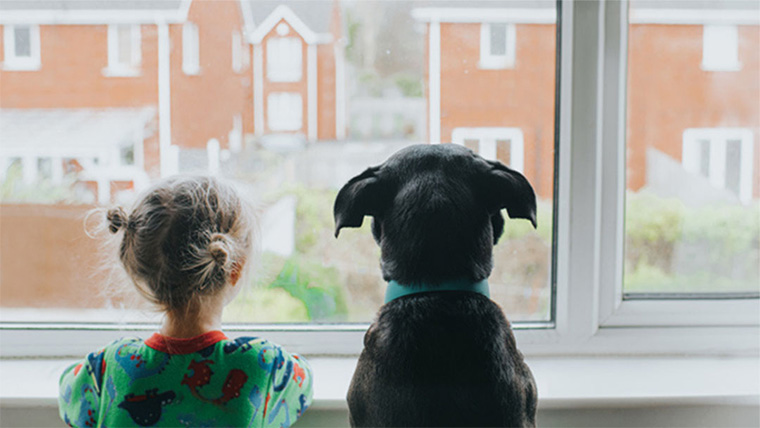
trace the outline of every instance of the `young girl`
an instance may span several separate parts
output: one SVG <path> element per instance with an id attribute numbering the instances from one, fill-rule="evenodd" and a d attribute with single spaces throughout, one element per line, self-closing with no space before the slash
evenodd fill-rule
<path id="1" fill-rule="evenodd" d="M 129 213 L 120 208 L 108 210 L 107 219 L 110 232 L 122 234 L 119 255 L 121 264 L 140 293 L 164 310 L 165 318 L 160 330 L 148 339 L 125 338 L 116 341 L 67 369 L 60 379 L 60 416 L 70 426 L 289 426 L 301 416 L 312 401 L 312 373 L 306 361 L 263 339 L 248 337 L 228 339 L 220 329 L 222 310 L 241 287 L 238 282 L 252 246 L 252 223 L 250 210 L 230 186 L 211 178 L 178 178 L 162 182 L 150 190 Z"/>

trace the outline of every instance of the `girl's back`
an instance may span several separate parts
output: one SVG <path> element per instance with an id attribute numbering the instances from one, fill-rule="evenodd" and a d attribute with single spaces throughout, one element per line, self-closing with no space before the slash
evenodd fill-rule
<path id="1" fill-rule="evenodd" d="M 81 363 L 68 369 L 62 376 L 60 402 L 62 416 L 67 424 L 75 426 L 250 426 L 288 426 L 301 416 L 311 399 L 311 379 L 306 361 L 261 338 L 243 337 L 231 340 L 220 331 L 213 331 L 194 338 L 184 339 L 168 338 L 157 333 L 145 341 L 133 338 L 121 339 L 90 355 Z"/>

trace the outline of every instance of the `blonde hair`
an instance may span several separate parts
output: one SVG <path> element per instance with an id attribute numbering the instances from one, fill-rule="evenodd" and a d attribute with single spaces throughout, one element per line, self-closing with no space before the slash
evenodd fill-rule
<path id="1" fill-rule="evenodd" d="M 123 232 L 118 252 L 121 264 L 142 296 L 167 311 L 186 309 L 190 303 L 219 292 L 229 282 L 233 271 L 241 269 L 250 255 L 253 247 L 254 214 L 251 208 L 237 193 L 232 186 L 212 177 L 178 177 L 159 182 L 146 192 L 136 203 L 129 213 L 120 206 L 107 211 L 106 218 L 109 231 L 114 234 Z"/>

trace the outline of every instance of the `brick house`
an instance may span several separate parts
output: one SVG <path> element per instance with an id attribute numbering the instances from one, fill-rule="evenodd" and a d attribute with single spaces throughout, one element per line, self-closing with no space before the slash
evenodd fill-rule
<path id="1" fill-rule="evenodd" d="M 0 153 L 4 172 L 10 160 L 21 163 L 25 182 L 32 183 L 41 175 L 58 184 L 67 171 L 77 171 L 79 180 L 88 183 L 101 203 L 109 201 L 118 190 L 144 187 L 150 178 L 183 172 L 184 152 L 201 152 L 207 172 L 215 173 L 223 150 L 240 151 L 246 134 L 293 133 L 306 135 L 310 141 L 344 137 L 345 110 L 339 85 L 343 71 L 340 35 L 340 11 L 336 3 L 320 2 L 321 16 L 311 16 L 308 26 L 288 5 L 273 7 L 276 2 L 245 0 L 210 1 L 168 0 L 157 2 L 51 0 L 35 2 L 0 2 L 0 131 L 4 135 Z"/>
<path id="2" fill-rule="evenodd" d="M 760 197 L 760 82 L 758 6 L 752 2 L 727 2 L 719 6 L 696 2 L 679 2 L 675 7 L 669 3 L 640 0 L 630 3 L 627 142 L 628 146 L 628 185 L 631 190 L 670 185 L 660 178 L 679 174 L 710 183 L 721 199 L 746 202 Z M 460 143 L 524 172 L 543 199 L 553 196 L 554 106 L 556 38 L 556 13 L 552 2 L 519 3 L 455 2 L 427 2 L 412 12 L 415 19 L 426 24 L 426 66 L 425 75 L 429 141 Z M 675 189 L 653 189 L 669 196 L 680 196 Z M 662 161 L 662 154 L 676 162 Z"/>

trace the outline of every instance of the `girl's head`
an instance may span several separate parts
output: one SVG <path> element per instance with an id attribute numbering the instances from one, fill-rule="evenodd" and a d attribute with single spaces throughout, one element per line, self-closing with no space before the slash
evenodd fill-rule
<path id="1" fill-rule="evenodd" d="M 182 177 L 161 181 L 145 193 L 128 213 L 121 208 L 113 208 L 107 212 L 108 229 L 113 233 L 123 232 L 119 249 L 119 260 L 141 294 L 167 311 L 187 309 L 190 304 L 199 303 L 205 298 L 218 297 L 228 284 L 235 284 L 252 249 L 254 221 L 251 209 L 230 185 L 211 177 Z"/>

